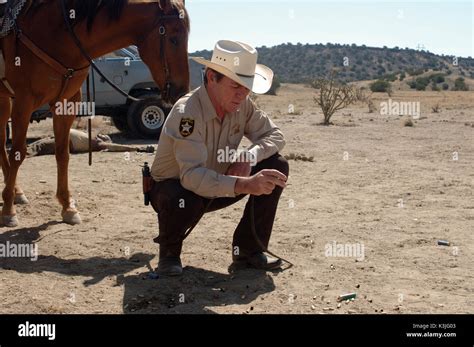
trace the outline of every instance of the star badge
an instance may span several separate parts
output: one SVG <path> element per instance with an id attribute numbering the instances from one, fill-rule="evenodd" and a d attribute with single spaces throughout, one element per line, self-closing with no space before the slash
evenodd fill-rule
<path id="1" fill-rule="evenodd" d="M 180 122 L 179 129 L 180 134 L 184 137 L 188 137 L 189 136 L 193 133 L 194 129 L 194 119 L 188 118 L 182 118 Z"/>

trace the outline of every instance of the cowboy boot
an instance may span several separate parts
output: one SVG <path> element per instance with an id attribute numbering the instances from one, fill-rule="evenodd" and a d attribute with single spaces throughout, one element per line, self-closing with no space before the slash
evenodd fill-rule
<path id="1" fill-rule="evenodd" d="M 233 255 L 233 261 L 229 268 L 230 273 L 231 272 L 242 269 L 249 268 L 263 270 L 267 271 L 271 270 L 275 270 L 281 268 L 282 262 L 281 258 L 276 258 L 267 255 L 262 252 L 257 252 L 250 255 L 249 254 Z"/>
<path id="2" fill-rule="evenodd" d="M 181 261 L 180 256 L 182 244 L 177 245 L 167 246 L 160 245 L 160 250 L 159 261 L 156 273 L 162 276 L 178 276 L 182 275 L 183 270 Z"/>

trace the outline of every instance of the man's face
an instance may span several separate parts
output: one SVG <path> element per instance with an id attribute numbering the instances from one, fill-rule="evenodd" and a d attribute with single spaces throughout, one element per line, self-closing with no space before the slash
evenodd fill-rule
<path id="1" fill-rule="evenodd" d="M 213 90 L 216 100 L 219 104 L 222 110 L 226 113 L 231 113 L 237 111 L 241 104 L 247 97 L 249 94 L 250 90 L 243 86 L 235 82 L 231 79 L 225 76 L 218 82 L 213 81 L 215 80 L 211 80 L 209 84 Z"/>

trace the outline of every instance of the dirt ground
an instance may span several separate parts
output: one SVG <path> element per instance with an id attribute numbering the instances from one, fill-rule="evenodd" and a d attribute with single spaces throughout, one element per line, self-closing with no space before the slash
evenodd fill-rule
<path id="1" fill-rule="evenodd" d="M 298 85 L 284 85 L 277 96 L 259 96 L 256 102 L 271 115 L 286 135 L 287 143 L 283 153 L 314 157 L 313 161 L 291 160 L 289 184 L 281 198 L 270 246 L 272 251 L 292 261 L 295 267 L 274 274 L 248 270 L 234 274 L 226 272 L 231 260 L 231 236 L 242 213 L 246 199 L 226 209 L 206 215 L 186 242 L 183 253 L 184 275 L 178 279 L 154 278 L 148 274 L 157 266 L 158 245 L 151 241 L 158 233 L 156 216 L 152 208 L 143 206 L 140 165 L 154 159 L 151 154 L 94 153 L 93 166 L 89 168 L 87 155 L 72 155 L 70 162 L 70 185 L 83 219 L 82 225 L 72 226 L 61 223 L 60 207 L 55 198 L 56 166 L 53 155 L 27 159 L 20 170 L 20 182 L 31 203 L 17 208 L 20 226 L 12 229 L 0 227 L 0 243 L 37 243 L 39 252 L 38 261 L 22 258 L 0 258 L 0 313 L 306 313 L 474 313 L 474 268 L 472 259 L 474 222 L 474 92 L 425 92 L 395 91 L 392 101 L 421 101 L 421 116 L 412 127 L 404 126 L 404 121 L 409 117 L 368 112 L 367 105 L 357 104 L 337 113 L 333 118 L 334 126 L 321 126 L 322 115 L 313 102 L 314 89 Z M 345 254 L 327 255 L 327 245 L 339 244 L 363 246 L 363 259 Z M 29 138 L 52 133 L 51 122 L 30 125 Z M 125 140 L 107 121 L 98 122 L 101 131 L 112 134 L 116 141 L 130 143 L 154 142 Z M 357 292 L 355 301 L 337 303 L 338 294 Z M 389 100 L 386 93 L 374 97 L 374 103 L 379 110 L 381 102 Z M 448 240 L 451 246 L 439 246 L 437 240 Z M 431 106 L 440 104 L 440 113 L 434 113 Z M 294 105 L 294 114 L 288 114 L 289 105 Z"/>

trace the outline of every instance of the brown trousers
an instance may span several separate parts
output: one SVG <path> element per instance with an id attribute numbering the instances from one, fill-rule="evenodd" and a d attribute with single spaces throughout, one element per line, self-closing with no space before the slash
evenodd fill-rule
<path id="1" fill-rule="evenodd" d="M 244 198 L 245 194 L 230 198 L 216 198 L 212 200 L 198 195 L 182 187 L 179 179 L 169 179 L 161 182 L 155 182 L 150 193 L 151 204 L 158 215 L 159 236 L 153 240 L 160 244 L 160 258 L 167 257 L 179 257 L 181 253 L 184 233 L 202 216 L 203 212 L 212 212 L 229 206 Z M 260 240 L 264 246 L 268 247 L 279 200 L 283 189 L 277 186 L 270 195 L 254 196 L 254 209 L 255 229 Z M 250 205 L 248 201 L 244 213 L 234 233 L 232 246 L 235 251 L 237 246 L 240 254 L 251 254 L 262 251 L 251 231 Z M 275 169 L 288 176 L 289 168 L 287 160 L 278 153 L 262 161 L 252 168 L 252 175 L 263 169 Z"/>

